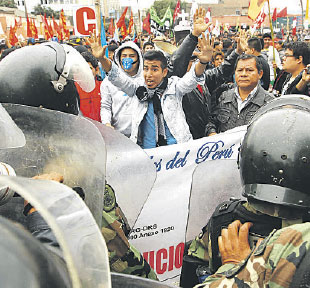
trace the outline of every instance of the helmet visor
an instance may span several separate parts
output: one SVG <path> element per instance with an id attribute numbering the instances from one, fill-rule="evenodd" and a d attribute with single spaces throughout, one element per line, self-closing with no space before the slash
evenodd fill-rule
<path id="1" fill-rule="evenodd" d="M 64 71 L 68 71 L 69 75 L 68 73 L 67 79 L 72 80 L 78 84 L 83 91 L 87 92 L 91 92 L 95 87 L 95 79 L 91 69 L 89 65 L 77 50 L 72 47 L 68 45 L 63 45 L 64 49 L 66 53 L 66 61 Z"/>

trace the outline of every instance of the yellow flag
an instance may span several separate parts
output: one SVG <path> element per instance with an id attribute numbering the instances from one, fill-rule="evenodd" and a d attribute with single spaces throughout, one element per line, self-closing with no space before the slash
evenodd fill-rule
<path id="1" fill-rule="evenodd" d="M 248 11 L 248 16 L 253 20 L 255 20 L 260 12 L 264 4 L 267 0 L 251 0 L 250 3 L 250 5 Z"/>

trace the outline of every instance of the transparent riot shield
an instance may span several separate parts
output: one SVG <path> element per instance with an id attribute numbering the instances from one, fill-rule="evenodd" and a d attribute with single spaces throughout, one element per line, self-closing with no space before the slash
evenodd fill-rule
<path id="1" fill-rule="evenodd" d="M 7 112 L 0 103 L 0 133 L 1 137 L 0 144 L 0 149 L 7 148 L 12 148 L 21 147 L 25 145 L 26 143 L 25 137 L 23 133 L 20 129 L 15 123 Z"/>
<path id="2" fill-rule="evenodd" d="M 208 221 L 218 204 L 231 198 L 242 198 L 242 187 L 241 180 L 236 160 L 222 159 L 224 160 L 219 160 L 200 163 L 196 168 L 193 174 L 192 186 L 191 191 L 189 207 L 189 215 L 186 236 L 186 242 L 192 239 L 200 233 L 202 228 L 206 225 Z"/>
<path id="3" fill-rule="evenodd" d="M 154 164 L 143 150 L 136 144 L 120 133 L 102 124 L 95 121 L 91 121 L 97 126 L 103 137 L 106 145 L 107 154 L 106 171 L 106 177 L 107 183 L 111 185 L 115 192 L 117 201 L 128 221 L 131 228 L 134 224 L 143 207 L 154 184 L 156 177 L 156 169 Z"/>
<path id="4" fill-rule="evenodd" d="M 64 176 L 64 183 L 70 187 L 79 187 L 83 189 L 85 196 L 85 202 L 91 211 L 99 226 L 100 225 L 102 215 L 105 180 L 105 169 L 106 153 L 104 140 L 96 127 L 88 120 L 82 117 L 51 110 L 14 104 L 3 104 L 3 106 L 16 124 L 22 131 L 26 139 L 26 145 L 22 147 L 6 149 L 0 149 L 0 161 L 4 162 L 12 166 L 15 171 L 17 176 L 32 177 L 39 174 L 54 172 L 58 173 Z M 6 210 L 1 207 L 0 210 Z"/>
<path id="5" fill-rule="evenodd" d="M 80 197 L 70 188 L 54 181 L 38 180 L 20 177 L 0 176 L 0 186 L 8 186 L 14 190 L 21 196 L 32 204 L 46 221 L 54 233 L 61 248 L 70 276 L 73 287 L 111 287 L 107 247 L 100 231 L 90 211 Z"/>

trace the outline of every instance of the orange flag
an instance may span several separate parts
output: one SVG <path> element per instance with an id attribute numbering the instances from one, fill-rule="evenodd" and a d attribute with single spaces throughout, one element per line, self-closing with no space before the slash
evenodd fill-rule
<path id="1" fill-rule="evenodd" d="M 253 20 L 255 20 L 259 14 L 264 4 L 267 0 L 251 0 L 250 3 L 250 5 L 248 11 L 248 17 L 252 19 Z"/>

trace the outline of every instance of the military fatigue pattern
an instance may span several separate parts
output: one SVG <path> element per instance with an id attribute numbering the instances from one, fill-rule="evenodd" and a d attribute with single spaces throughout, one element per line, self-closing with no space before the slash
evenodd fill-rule
<path id="1" fill-rule="evenodd" d="M 232 264 L 226 264 L 219 268 L 215 274 L 210 276 L 201 284 L 196 287 L 214 288 L 218 287 L 222 288 L 227 287 L 289 287 L 296 270 L 309 249 L 310 231 L 310 223 L 304 223 L 284 228 L 280 230 L 275 230 L 256 248 L 252 252 L 247 259 L 236 265 Z"/>
<path id="2" fill-rule="evenodd" d="M 156 274 L 144 259 L 140 252 L 129 243 L 125 233 L 127 227 L 122 213 L 115 200 L 115 195 L 113 189 L 107 184 L 104 197 L 104 210 L 102 214 L 102 228 L 101 230 L 106 242 L 108 250 L 110 267 L 111 271 L 119 273 L 134 275 L 150 279 L 157 280 Z"/>
<path id="3" fill-rule="evenodd" d="M 211 270 L 211 272 L 215 272 L 216 270 L 213 265 L 212 262 L 212 244 L 210 234 L 207 227 L 206 231 L 204 233 L 202 232 L 197 236 L 195 238 L 191 243 L 188 250 L 187 254 L 194 257 L 206 262 Z M 255 214 L 260 215 L 261 215 L 261 213 L 254 209 L 250 204 L 246 202 L 243 205 L 247 210 Z"/>

